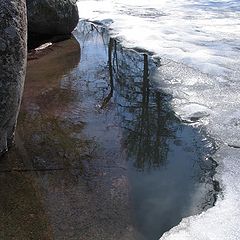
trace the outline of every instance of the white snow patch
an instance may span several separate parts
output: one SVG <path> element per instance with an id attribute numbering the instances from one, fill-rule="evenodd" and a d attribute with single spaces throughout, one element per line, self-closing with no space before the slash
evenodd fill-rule
<path id="1" fill-rule="evenodd" d="M 146 1 L 142 0 L 104 0 L 100 1 L 94 0 L 82 0 L 78 2 L 80 17 L 83 19 L 98 20 L 113 19 L 110 25 L 113 35 L 121 38 L 126 46 L 131 47 L 140 47 L 154 52 L 160 56 L 177 60 L 195 68 L 199 69 L 203 72 L 218 75 L 227 75 L 234 69 L 236 64 L 239 66 L 240 61 L 239 57 L 240 33 L 240 5 L 239 0 L 231 0 L 227 1 L 217 0 L 212 1 L 208 0 L 150 0 Z"/>
<path id="2" fill-rule="evenodd" d="M 218 141 L 219 149 L 213 157 L 219 164 L 215 178 L 223 189 L 223 198 L 218 199 L 216 206 L 199 215 L 183 219 L 181 223 L 162 236 L 161 240 L 213 240 L 217 239 L 232 240 L 238 240 L 240 235 L 240 229 L 239 225 L 240 219 L 240 140 L 240 99 L 238 99 L 240 95 L 240 84 L 236 81 L 225 81 L 220 78 L 206 75 L 191 69 L 180 63 L 172 62 L 169 61 L 161 67 L 161 71 L 157 71 L 155 78 L 157 82 L 161 78 L 161 86 L 170 87 L 174 97 L 172 102 L 172 106 L 175 111 L 182 119 L 191 120 L 192 116 L 204 116 L 204 120 L 202 123 L 206 126 L 208 133 Z M 168 83 L 171 78 L 171 74 L 176 77 L 174 83 Z M 200 80 L 193 84 L 189 84 L 194 77 Z"/>
<path id="3" fill-rule="evenodd" d="M 218 156 L 215 156 L 219 162 L 224 161 L 218 168 L 218 172 L 217 179 L 220 180 L 220 184 L 224 187 L 224 196 L 222 200 L 217 202 L 216 206 L 201 214 L 197 216 L 193 216 L 188 218 L 183 219 L 181 223 L 177 226 L 173 228 L 162 236 L 161 240 L 217 240 L 221 239 L 228 240 L 239 240 L 240 232 L 239 222 L 240 210 L 239 194 L 240 190 L 240 183 L 239 179 L 240 171 L 240 158 L 239 160 L 240 152 L 239 150 L 233 150 L 227 147 L 223 147 L 218 153 Z"/>
<path id="4" fill-rule="evenodd" d="M 176 114 L 179 115 L 182 120 L 193 122 L 198 120 L 202 118 L 210 115 L 210 111 L 211 111 L 208 107 L 195 103 L 188 103 L 184 105 L 177 111 L 176 110 Z"/>

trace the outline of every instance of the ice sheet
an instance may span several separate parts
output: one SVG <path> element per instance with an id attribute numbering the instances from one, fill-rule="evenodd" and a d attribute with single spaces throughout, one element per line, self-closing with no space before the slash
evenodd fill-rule
<path id="1" fill-rule="evenodd" d="M 128 47 L 140 47 L 154 52 L 161 57 L 168 57 L 182 62 L 199 69 L 204 72 L 216 75 L 228 75 L 239 63 L 240 12 L 240 4 L 238 0 L 226 1 L 217 0 L 213 1 L 205 0 L 152 0 L 146 1 L 128 0 L 109 0 L 95 1 L 91 0 L 89 1 L 79 1 L 78 4 L 81 18 L 96 20 L 113 19 L 111 26 L 113 35 L 120 37 Z"/>

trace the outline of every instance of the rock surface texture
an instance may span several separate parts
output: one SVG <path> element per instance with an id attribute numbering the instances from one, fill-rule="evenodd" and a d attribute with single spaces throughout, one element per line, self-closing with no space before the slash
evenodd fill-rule
<path id="1" fill-rule="evenodd" d="M 51 36 L 62 35 L 70 35 L 76 26 L 79 20 L 78 9 L 75 0 L 27 0 L 28 26 L 28 30 L 30 34 L 39 35 L 47 35 Z"/>
<path id="2" fill-rule="evenodd" d="M 0 155 L 7 151 L 14 139 L 14 133 L 18 114 L 21 100 L 25 77 L 26 57 L 27 26 L 26 11 L 26 7 L 25 0 L 0 0 L 0 72 Z"/>

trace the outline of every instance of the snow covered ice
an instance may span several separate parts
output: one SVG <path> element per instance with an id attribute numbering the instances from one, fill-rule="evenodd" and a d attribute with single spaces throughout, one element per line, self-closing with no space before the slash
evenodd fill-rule
<path id="1" fill-rule="evenodd" d="M 219 147 L 217 152 L 213 157 L 219 164 L 215 178 L 219 181 L 224 195 L 219 197 L 216 206 L 199 215 L 183 219 L 181 223 L 163 235 L 161 239 L 168 240 L 193 240 L 218 239 L 231 240 L 240 239 L 240 120 L 240 23 L 240 0 L 234 0 L 118 0 L 86 1 L 80 0 L 78 4 L 81 18 L 102 22 L 109 25 L 112 35 L 119 38 L 126 47 L 138 47 L 153 52 L 155 56 L 161 58 L 161 67 L 153 75 L 158 87 L 173 95 L 171 105 L 178 116 L 190 124 L 197 121 L 197 127 L 204 126 L 209 135 L 216 141 Z"/>

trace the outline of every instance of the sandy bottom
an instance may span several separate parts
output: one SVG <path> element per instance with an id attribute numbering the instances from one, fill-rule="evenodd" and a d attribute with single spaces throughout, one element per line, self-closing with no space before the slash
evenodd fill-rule
<path id="1" fill-rule="evenodd" d="M 121 155 L 119 130 L 116 126 L 107 132 L 115 141 L 110 145 L 104 137 L 99 141 L 98 137 L 104 136 L 108 124 L 103 122 L 102 114 L 96 111 L 97 99 L 92 93 L 86 91 L 82 94 L 86 87 L 86 82 L 82 81 L 80 89 L 76 89 L 72 84 L 77 82 L 76 68 L 80 60 L 80 46 L 74 38 L 51 46 L 44 50 L 31 55 L 28 63 L 25 90 L 16 135 L 16 145 L 1 162 L 0 185 L 0 215 L 1 229 L 0 233 L 1 239 L 74 239 L 78 240 L 95 239 L 134 239 L 133 228 L 130 223 L 129 208 L 129 196 L 128 179 L 125 166 L 126 164 Z M 96 132 L 95 136 L 88 136 L 83 129 L 93 128 Z M 114 157 L 112 151 L 116 152 Z"/>

